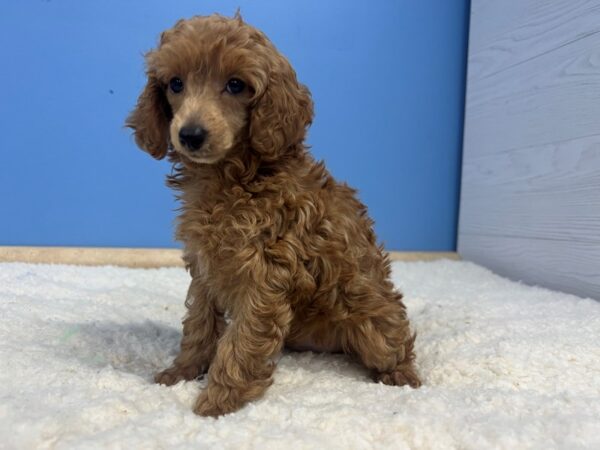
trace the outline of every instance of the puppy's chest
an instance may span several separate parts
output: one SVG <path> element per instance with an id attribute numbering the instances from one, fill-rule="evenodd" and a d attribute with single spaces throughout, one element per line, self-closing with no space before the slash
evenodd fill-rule
<path id="1" fill-rule="evenodd" d="M 254 194 L 239 190 L 239 191 L 217 193 L 200 201 L 185 204 L 179 222 L 178 235 L 186 244 L 197 245 L 199 241 L 203 243 L 203 249 L 205 253 L 210 253 L 228 248 L 232 250 L 255 245 L 266 239 L 282 236 L 296 220 L 297 210 L 297 205 L 292 204 L 286 197 L 285 193 L 269 195 Z"/>

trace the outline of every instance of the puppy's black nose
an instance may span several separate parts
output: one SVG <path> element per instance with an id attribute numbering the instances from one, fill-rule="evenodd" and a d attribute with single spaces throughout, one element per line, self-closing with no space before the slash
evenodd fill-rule
<path id="1" fill-rule="evenodd" d="M 201 147 L 205 140 L 207 133 L 203 128 L 197 125 L 189 125 L 181 128 L 179 132 L 179 139 L 181 144 L 186 147 L 191 151 L 197 150 Z"/>

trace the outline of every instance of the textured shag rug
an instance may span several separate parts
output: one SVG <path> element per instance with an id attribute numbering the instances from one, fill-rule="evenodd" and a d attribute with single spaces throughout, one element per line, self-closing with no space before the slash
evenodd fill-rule
<path id="1" fill-rule="evenodd" d="M 418 334 L 416 343 L 417 365 L 425 385 L 417 390 L 374 384 L 363 368 L 341 355 L 284 352 L 275 371 L 274 383 L 263 399 L 220 419 L 196 417 L 190 410 L 204 380 L 164 387 L 151 383 L 153 372 L 168 366 L 178 349 L 188 276 L 183 269 L 136 269 L 0 263 L 0 448 L 128 448 L 271 448 L 275 449 L 318 448 L 460 448 L 471 449 L 498 448 L 600 448 L 600 302 L 510 282 L 472 263 L 451 261 L 394 263 L 394 281 L 404 293 L 411 321 Z"/>

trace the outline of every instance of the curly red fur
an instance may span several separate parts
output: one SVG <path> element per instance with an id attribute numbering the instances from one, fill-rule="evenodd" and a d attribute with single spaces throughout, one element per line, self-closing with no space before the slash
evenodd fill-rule
<path id="1" fill-rule="evenodd" d="M 218 415 L 234 411 L 247 402 L 261 396 L 272 381 L 273 359 L 284 346 L 299 350 L 342 351 L 357 357 L 372 372 L 376 380 L 389 384 L 419 386 L 420 382 L 414 367 L 413 337 L 401 297 L 390 281 L 390 262 L 373 233 L 373 222 L 351 188 L 334 180 L 322 163 L 315 163 L 302 142 L 314 115 L 309 90 L 298 82 L 291 66 L 262 33 L 237 18 L 229 19 L 217 15 L 181 21 L 162 35 L 159 48 L 147 55 L 148 83 L 126 124 L 134 129 L 137 144 L 158 159 L 168 155 L 176 168 L 168 183 L 178 191 L 182 205 L 176 235 L 185 245 L 184 258 L 192 278 L 186 303 L 188 314 L 184 321 L 181 350 L 172 367 L 156 375 L 156 381 L 167 385 L 194 378 L 208 370 L 208 385 L 197 400 L 194 411 L 202 415 Z M 209 137 L 201 156 L 188 152 L 177 141 L 177 134 L 186 120 L 198 120 L 207 128 Z M 243 79 L 249 88 L 237 97 L 228 95 L 221 89 L 231 75 Z M 170 76 L 185 78 L 186 90 L 177 96 L 167 89 Z"/>

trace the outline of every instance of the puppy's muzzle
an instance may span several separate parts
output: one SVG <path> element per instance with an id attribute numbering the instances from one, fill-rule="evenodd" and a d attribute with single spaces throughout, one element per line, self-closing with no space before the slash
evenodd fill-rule
<path id="1" fill-rule="evenodd" d="M 202 146 L 206 139 L 207 133 L 205 129 L 198 125 L 188 125 L 181 128 L 179 132 L 179 140 L 182 146 L 183 146 L 192 152 L 199 150 Z"/>

